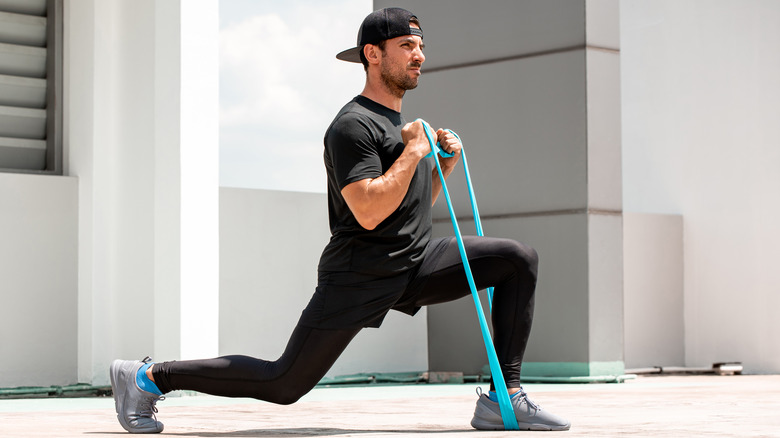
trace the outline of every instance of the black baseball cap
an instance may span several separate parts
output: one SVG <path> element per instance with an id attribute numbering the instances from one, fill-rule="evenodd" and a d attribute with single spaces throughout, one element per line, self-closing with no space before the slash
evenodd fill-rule
<path id="1" fill-rule="evenodd" d="M 405 9 L 395 7 L 377 10 L 368 15 L 364 20 L 359 31 L 357 41 L 357 46 L 343 51 L 336 55 L 337 59 L 350 62 L 361 63 L 360 54 L 364 45 L 369 44 L 377 44 L 382 41 L 406 35 L 416 35 L 422 37 L 422 30 L 410 26 L 410 20 L 417 17 Z"/>

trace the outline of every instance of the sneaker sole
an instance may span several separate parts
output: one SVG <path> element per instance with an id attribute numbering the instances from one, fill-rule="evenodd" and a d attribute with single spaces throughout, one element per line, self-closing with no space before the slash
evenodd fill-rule
<path id="1" fill-rule="evenodd" d="M 524 431 L 565 431 L 570 429 L 570 425 L 568 424 L 564 426 L 553 426 L 544 424 L 530 423 L 518 423 L 519 430 Z M 477 418 L 473 418 L 471 422 L 471 426 L 478 430 L 506 430 L 503 423 L 499 424 Z"/>

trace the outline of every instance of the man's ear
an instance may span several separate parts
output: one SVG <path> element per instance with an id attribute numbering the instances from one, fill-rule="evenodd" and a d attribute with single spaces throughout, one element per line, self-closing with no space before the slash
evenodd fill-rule
<path id="1" fill-rule="evenodd" d="M 363 48 L 363 53 L 365 57 L 369 64 L 374 64 L 378 63 L 381 56 L 379 52 L 379 47 L 375 45 L 370 44 L 366 44 Z"/>

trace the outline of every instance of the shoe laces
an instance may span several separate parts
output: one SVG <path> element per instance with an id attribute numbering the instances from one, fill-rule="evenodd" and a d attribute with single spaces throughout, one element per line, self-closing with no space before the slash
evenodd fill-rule
<path id="1" fill-rule="evenodd" d="M 530 407 L 536 410 L 541 410 L 541 407 L 530 399 L 527 394 L 521 386 L 519 393 L 519 395 L 515 396 L 525 400 L 526 404 Z"/>
<path id="2" fill-rule="evenodd" d="M 161 396 L 152 395 L 147 397 L 146 397 L 144 401 L 138 405 L 140 417 L 150 417 L 156 419 L 156 414 L 158 410 L 155 402 L 165 400 L 165 396 L 159 395 Z M 153 360 L 150 356 L 146 356 L 141 362 L 146 363 L 150 362 Z"/>
<path id="3" fill-rule="evenodd" d="M 156 404 L 157 401 L 165 400 L 165 396 L 150 396 L 138 405 L 139 410 L 138 412 L 140 417 L 150 417 L 156 419 L 156 415 L 155 415 L 158 411 Z"/>
<path id="4" fill-rule="evenodd" d="M 532 408 L 536 410 L 541 410 L 541 407 L 530 399 L 527 394 L 521 386 L 519 393 L 510 394 L 510 400 L 516 398 L 520 400 L 524 399 L 527 405 Z M 483 395 L 483 391 L 481 387 L 477 387 L 476 390 L 478 397 L 481 397 Z"/>

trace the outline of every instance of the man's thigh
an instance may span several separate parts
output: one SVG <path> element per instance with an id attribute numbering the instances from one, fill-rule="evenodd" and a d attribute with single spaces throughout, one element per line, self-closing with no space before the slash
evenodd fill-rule
<path id="1" fill-rule="evenodd" d="M 470 289 L 456 238 L 452 237 L 432 241 L 425 259 L 409 287 L 398 303 L 398 307 L 416 307 L 452 301 L 470 294 Z M 492 286 L 515 269 L 506 259 L 507 248 L 518 243 L 509 239 L 474 236 L 463 236 L 464 247 L 477 288 L 482 289 Z"/>

